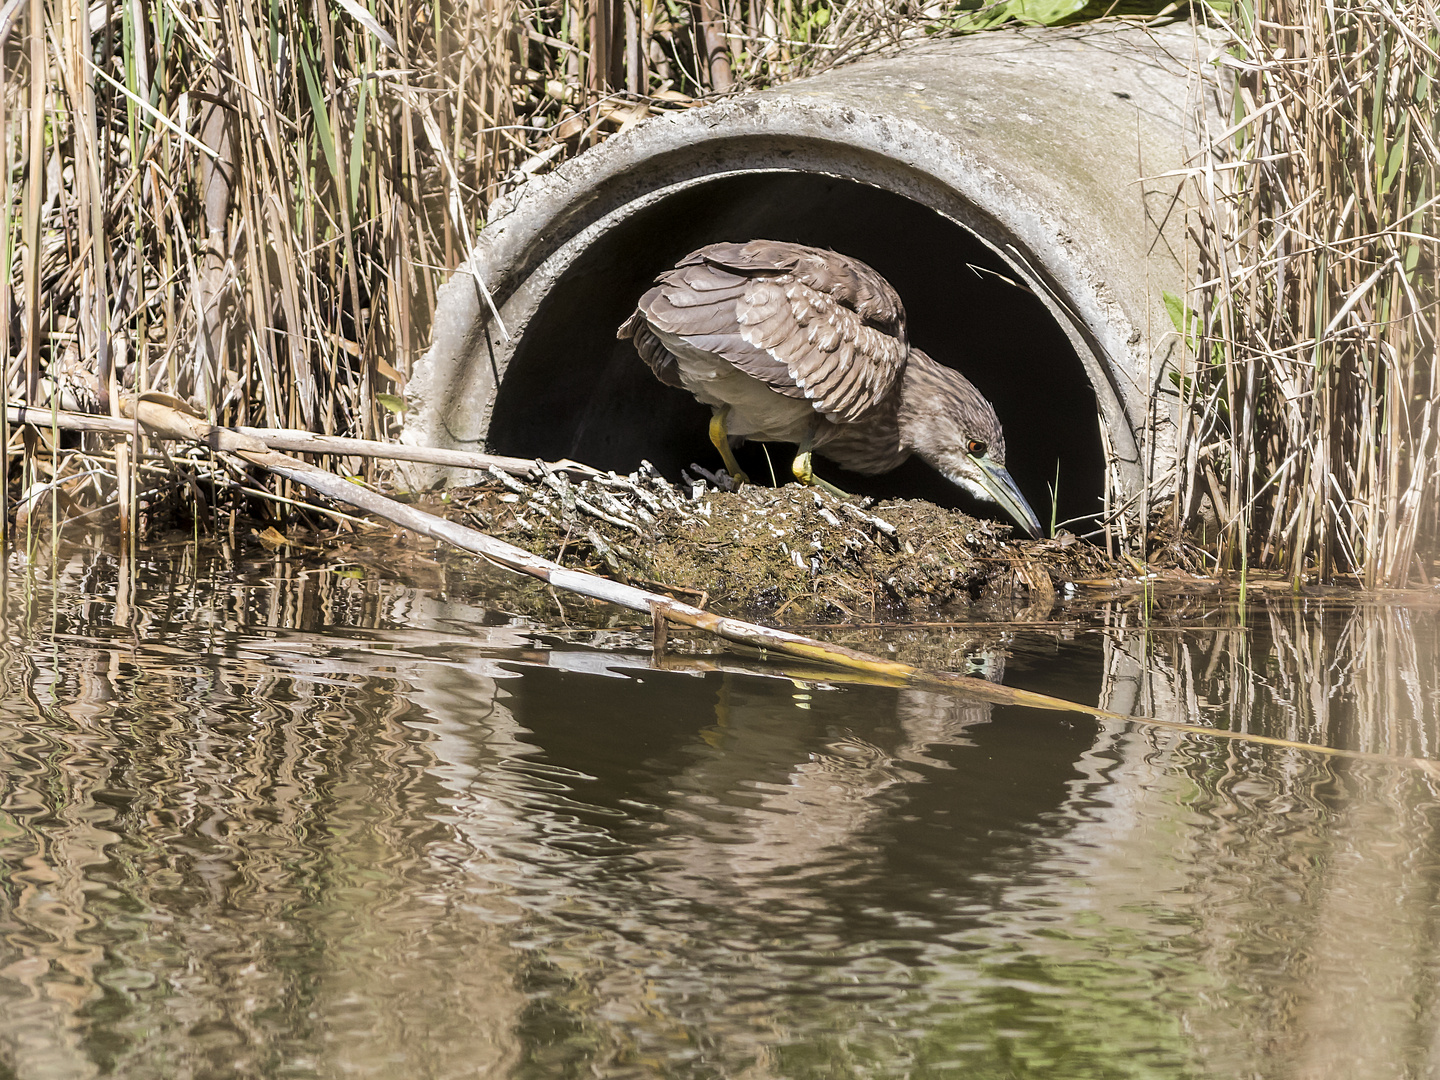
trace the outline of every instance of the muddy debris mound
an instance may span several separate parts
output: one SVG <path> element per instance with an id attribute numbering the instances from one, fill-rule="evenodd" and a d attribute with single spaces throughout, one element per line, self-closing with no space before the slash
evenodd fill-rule
<path id="1" fill-rule="evenodd" d="M 738 616 L 788 623 L 847 620 L 895 621 L 923 619 L 983 600 L 1043 616 L 1071 582 L 1114 576 L 1117 567 L 1101 550 L 1068 534 L 1049 541 L 1016 540 L 1007 526 L 917 500 L 897 500 L 868 505 L 795 484 L 776 489 L 749 485 L 736 492 L 719 490 L 701 480 L 687 490 L 668 482 L 647 464 L 630 475 L 567 472 L 542 465 L 539 479 L 531 482 L 494 469 L 486 483 L 450 490 L 438 510 L 448 517 L 575 568 L 586 569 Z"/>

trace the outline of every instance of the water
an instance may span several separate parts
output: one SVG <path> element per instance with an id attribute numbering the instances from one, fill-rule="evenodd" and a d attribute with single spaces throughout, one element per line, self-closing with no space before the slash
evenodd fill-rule
<path id="1" fill-rule="evenodd" d="M 1440 1075 L 1440 773 L 1400 762 L 1341 759 L 881 687 L 819 681 L 733 654 L 684 655 L 657 671 L 633 616 L 566 602 L 564 621 L 543 591 L 506 589 L 489 571 L 401 550 L 356 563 L 272 556 L 233 565 L 183 546 L 152 549 L 124 582 L 113 557 L 77 549 L 4 578 L 0 632 L 0 1077 L 1058 1077 L 1430 1077 Z M 1392 755 L 1440 757 L 1440 644 L 1434 607 L 1275 598 L 1238 613 L 1203 597 L 1145 617 L 1133 600 L 1063 609 L 1043 628 L 847 631 L 845 641 L 1111 707 Z M 548 626 L 510 612 L 549 610 Z"/>

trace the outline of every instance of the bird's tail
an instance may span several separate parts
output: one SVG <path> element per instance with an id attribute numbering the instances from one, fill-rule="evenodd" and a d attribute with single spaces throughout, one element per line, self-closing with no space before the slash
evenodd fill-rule
<path id="1" fill-rule="evenodd" d="M 621 325 L 617 331 L 617 339 L 623 340 L 634 339 L 637 332 L 644 324 L 644 317 L 642 311 L 637 308 Z"/>

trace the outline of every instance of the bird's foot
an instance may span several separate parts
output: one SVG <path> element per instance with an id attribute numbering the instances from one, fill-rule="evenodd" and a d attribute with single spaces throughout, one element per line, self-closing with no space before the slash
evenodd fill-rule
<path id="1" fill-rule="evenodd" d="M 733 485 L 732 490 L 738 490 L 740 486 L 751 481 L 738 464 L 730 444 L 730 437 L 727 430 L 726 423 L 731 407 L 725 404 L 712 415 L 709 430 L 710 439 L 721 455 Z"/>
<path id="2" fill-rule="evenodd" d="M 843 490 L 814 474 L 812 462 L 812 453 L 808 450 L 802 450 L 795 458 L 792 464 L 792 472 L 796 479 L 802 484 L 819 488 L 843 500 L 849 500 L 853 497 Z"/>

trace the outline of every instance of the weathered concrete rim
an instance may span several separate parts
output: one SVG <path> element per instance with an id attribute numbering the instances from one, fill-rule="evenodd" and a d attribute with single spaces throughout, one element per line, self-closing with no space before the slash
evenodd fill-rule
<path id="1" fill-rule="evenodd" d="M 631 216 L 689 188 L 727 176 L 773 172 L 812 173 L 851 180 L 907 197 L 967 229 L 998 255 L 1038 297 L 1070 339 L 1096 393 L 1122 495 L 1144 483 L 1140 435 L 1153 425 L 1150 355 L 1159 352 L 1165 324 L 1158 288 L 1149 297 L 1118 296 L 1109 281 L 1116 270 L 1091 245 L 1077 244 L 1063 211 L 1018 184 L 974 141 L 908 115 L 858 106 L 844 84 L 897 59 L 881 57 L 778 89 L 652 118 L 528 184 L 497 206 L 463 272 L 442 288 L 432 347 L 412 384 L 417 410 L 407 426 L 407 438 L 441 445 L 472 446 L 486 436 L 496 388 L 504 377 L 513 347 L 493 331 L 475 278 L 484 283 L 512 334 L 520 336 L 548 290 L 585 250 Z M 1090 96 L 1130 98 L 1136 68 L 1169 83 L 1164 107 L 1147 108 L 1141 118 L 1177 146 L 1176 160 L 1184 160 L 1189 103 L 1176 100 L 1175 82 L 1193 81 L 1194 69 L 1174 58 L 1194 49 L 1194 30 L 1183 26 L 1158 44 L 1152 32 L 1123 29 L 1044 31 L 1006 35 L 1010 48 L 1083 49 L 1099 37 L 1108 56 L 1124 60 L 1115 76 L 1098 75 Z M 1172 288 L 1184 288 L 1177 269 Z"/>

